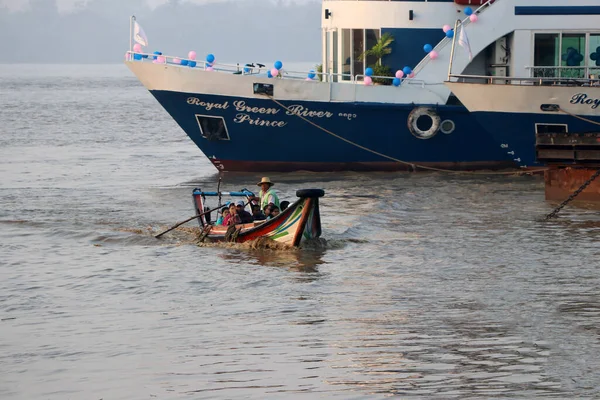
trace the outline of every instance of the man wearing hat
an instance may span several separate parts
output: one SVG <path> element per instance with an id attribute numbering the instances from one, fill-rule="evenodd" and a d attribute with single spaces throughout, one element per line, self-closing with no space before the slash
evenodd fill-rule
<path id="1" fill-rule="evenodd" d="M 259 202 L 261 210 L 264 210 L 269 204 L 273 204 L 279 207 L 280 203 L 278 196 L 272 188 L 273 184 L 268 177 L 263 177 L 261 181 L 256 185 L 262 188 L 259 193 Z"/>

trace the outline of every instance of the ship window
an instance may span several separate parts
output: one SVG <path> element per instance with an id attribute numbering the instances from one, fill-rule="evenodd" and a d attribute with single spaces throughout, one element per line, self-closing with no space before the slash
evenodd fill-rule
<path id="1" fill-rule="evenodd" d="M 568 133 L 568 125 L 564 124 L 547 124 L 537 123 L 535 124 L 536 134 L 561 133 Z"/>
<path id="2" fill-rule="evenodd" d="M 589 39 L 588 61 L 590 78 L 593 79 L 598 79 L 600 75 L 600 34 L 590 34 Z"/>
<path id="3" fill-rule="evenodd" d="M 535 34 L 534 59 L 534 64 L 536 67 L 551 66 L 559 66 L 559 57 L 560 47 L 559 34 L 555 33 L 545 33 L 543 34 Z"/>
<path id="4" fill-rule="evenodd" d="M 600 34 L 589 34 L 589 39 L 586 39 L 586 33 L 537 33 L 534 37 L 534 65 L 532 69 L 532 77 L 563 78 L 588 78 L 596 79 L 600 73 L 600 51 L 595 51 L 600 49 Z"/>
<path id="5" fill-rule="evenodd" d="M 352 75 L 351 64 L 352 47 L 351 36 L 351 29 L 342 29 L 342 50 L 341 54 L 342 64 L 342 69 L 341 71 L 343 74 Z M 342 80 L 351 80 L 351 76 L 343 76 Z"/>
<path id="6" fill-rule="evenodd" d="M 379 30 L 369 29 L 368 29 L 364 32 L 366 32 L 366 45 L 365 50 L 368 50 L 374 47 L 377 43 L 379 39 Z M 366 61 L 366 65 L 369 66 L 374 66 L 378 61 L 377 57 L 373 56 L 368 56 Z"/>
<path id="7" fill-rule="evenodd" d="M 364 30 L 360 29 L 352 29 L 352 44 L 353 66 L 353 74 L 356 75 L 360 74 L 364 74 L 364 61 L 359 60 L 359 58 L 364 52 Z"/>
<path id="8" fill-rule="evenodd" d="M 585 64 L 585 43 L 586 41 L 585 34 L 575 33 L 577 34 L 562 34 L 561 66 L 566 68 L 561 68 L 561 77 L 566 78 L 583 78 L 585 75 L 585 69 L 580 67 Z"/>
<path id="9" fill-rule="evenodd" d="M 195 115 L 200 129 L 201 135 L 205 138 L 209 140 L 230 140 L 225 122 L 223 117 L 208 116 L 202 115 Z"/>
<path id="10" fill-rule="evenodd" d="M 338 42 L 338 32 L 337 30 L 332 32 L 332 39 L 333 43 L 332 44 L 333 52 L 332 57 L 333 77 L 333 81 L 336 82 L 338 81 L 338 76 L 334 74 L 340 73 L 339 72 L 338 61 L 338 53 L 339 49 Z"/>

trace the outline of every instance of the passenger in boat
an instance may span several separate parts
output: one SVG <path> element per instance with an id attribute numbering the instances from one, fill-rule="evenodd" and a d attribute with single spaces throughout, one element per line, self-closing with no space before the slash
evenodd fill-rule
<path id="1" fill-rule="evenodd" d="M 288 207 L 290 203 L 289 201 L 283 201 L 280 203 L 280 207 L 282 212 L 286 210 Z"/>
<path id="2" fill-rule="evenodd" d="M 280 213 L 280 210 L 278 206 L 274 205 L 272 205 L 269 219 L 277 217 Z"/>
<path id="3" fill-rule="evenodd" d="M 223 207 L 220 211 L 220 215 L 221 214 L 218 218 L 215 224 L 215 226 L 223 225 L 223 221 L 226 216 L 229 215 L 229 211 L 227 207 Z"/>
<path id="4" fill-rule="evenodd" d="M 236 205 L 232 202 L 229 207 L 229 215 L 223 219 L 223 226 L 229 226 L 238 224 L 242 223 L 239 215 L 237 215 Z"/>
<path id="5" fill-rule="evenodd" d="M 253 218 L 251 214 L 244 209 L 245 205 L 244 201 L 238 201 L 237 205 L 236 206 L 237 216 L 238 214 L 240 218 L 242 223 L 251 223 L 253 222 Z"/>
<path id="6" fill-rule="evenodd" d="M 259 205 L 256 204 L 252 206 L 252 216 L 254 221 L 259 221 L 266 220 L 266 216 L 261 210 Z"/>
<path id="7" fill-rule="evenodd" d="M 260 208 L 264 210 L 271 202 L 279 208 L 280 202 L 278 196 L 272 188 L 273 184 L 268 177 L 263 177 L 261 181 L 256 185 L 261 187 L 259 194 L 259 202 Z M 251 199 L 255 199 L 254 197 Z"/>

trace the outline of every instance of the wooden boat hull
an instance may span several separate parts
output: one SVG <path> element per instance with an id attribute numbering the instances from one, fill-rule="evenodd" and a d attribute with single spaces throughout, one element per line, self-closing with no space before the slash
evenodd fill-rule
<path id="1" fill-rule="evenodd" d="M 209 232 L 205 236 L 208 241 L 219 242 L 231 242 L 242 243 L 264 237 L 289 246 L 299 246 L 303 241 L 318 238 L 321 234 L 321 223 L 319 207 L 319 198 L 325 194 L 319 189 L 298 190 L 297 194 L 300 198 L 277 216 L 269 220 L 237 225 L 228 227 L 222 226 L 211 226 L 204 219 L 199 219 L 200 228 Z M 197 214 L 202 210 L 202 200 L 200 194 L 194 194 L 194 202 Z"/>

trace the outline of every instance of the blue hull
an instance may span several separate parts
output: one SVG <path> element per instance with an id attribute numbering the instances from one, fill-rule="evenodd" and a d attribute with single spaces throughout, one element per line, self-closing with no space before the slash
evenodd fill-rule
<path id="1" fill-rule="evenodd" d="M 537 162 L 535 146 L 536 142 L 536 125 L 553 124 L 566 125 L 568 133 L 578 134 L 598 132 L 598 126 L 575 118 L 566 114 L 552 113 L 517 113 L 495 112 L 472 112 L 473 116 L 481 123 L 508 156 L 512 158 L 521 168 L 538 167 L 544 165 Z M 586 118 L 600 123 L 600 117 L 584 116 Z"/>
<path id="2" fill-rule="evenodd" d="M 151 91 L 157 100 L 218 169 L 230 171 L 280 171 L 303 170 L 318 171 L 351 170 L 413 170 L 413 166 L 394 161 L 352 145 L 310 124 L 296 115 L 283 109 L 269 98 L 261 99 L 162 91 Z M 407 163 L 457 170 L 470 169 L 500 169 L 518 167 L 463 106 L 429 106 L 444 120 L 452 120 L 457 128 L 450 135 L 439 132 L 431 139 L 420 139 L 411 134 L 408 125 L 408 115 L 418 106 L 409 104 L 349 103 L 302 101 L 280 101 L 287 107 L 296 106 L 296 110 L 319 126 L 356 144 Z M 203 135 L 201 124 L 207 120 L 214 121 L 214 117 L 222 117 L 227 132 L 223 136 Z"/>

